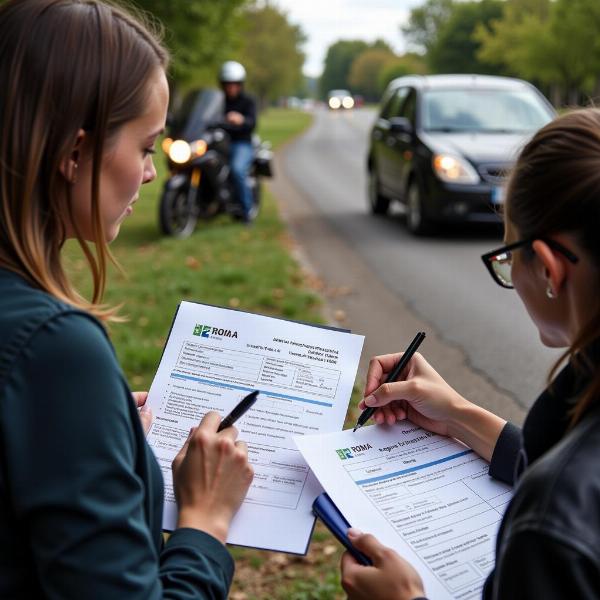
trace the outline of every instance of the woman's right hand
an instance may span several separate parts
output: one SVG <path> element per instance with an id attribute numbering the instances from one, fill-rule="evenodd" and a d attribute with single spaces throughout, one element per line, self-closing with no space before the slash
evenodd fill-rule
<path id="1" fill-rule="evenodd" d="M 414 423 L 430 431 L 443 435 L 449 435 L 448 424 L 454 417 L 459 407 L 469 403 L 456 392 L 431 366 L 419 352 L 415 354 L 404 371 L 400 376 L 401 380 L 388 383 L 383 383 L 400 359 L 403 353 L 375 356 L 370 362 L 367 377 L 363 400 L 359 403 L 359 408 L 363 410 L 368 407 L 378 407 L 373 417 L 376 423 L 381 424 L 386 423 L 391 424 L 407 418 Z"/>
<path id="2" fill-rule="evenodd" d="M 468 401 L 452 388 L 419 353 L 415 354 L 400 377 L 399 381 L 384 383 L 387 376 L 402 357 L 402 353 L 378 356 L 370 360 L 364 397 L 359 404 L 359 408 L 377 407 L 373 417 L 377 424 L 392 424 L 399 420 L 407 419 L 425 429 L 441 435 L 453 437 L 462 441 L 487 461 L 491 460 L 495 445 L 506 421 L 486 410 Z"/>
<path id="3" fill-rule="evenodd" d="M 204 416 L 199 426 L 192 429 L 187 441 L 175 458 L 172 465 L 174 486 L 179 512 L 178 527 L 190 527 L 205 531 L 225 543 L 231 521 L 245 497 L 253 478 L 253 467 L 249 464 L 246 443 L 236 440 L 238 433 L 235 427 L 229 427 L 217 433 L 221 419 L 218 413 L 211 411 Z"/>

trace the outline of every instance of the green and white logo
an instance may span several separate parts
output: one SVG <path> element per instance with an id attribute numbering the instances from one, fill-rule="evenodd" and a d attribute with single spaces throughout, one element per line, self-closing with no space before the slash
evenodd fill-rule
<path id="1" fill-rule="evenodd" d="M 212 336 L 235 338 L 238 338 L 238 332 L 233 330 L 217 327 L 210 325 L 196 324 L 193 331 L 193 335 L 208 338 Z"/>
<path id="2" fill-rule="evenodd" d="M 204 325 L 200 324 L 196 324 L 194 328 L 193 335 L 198 336 L 205 337 L 209 337 L 209 335 L 212 329 L 213 329 L 212 326 Z"/>
<path id="3" fill-rule="evenodd" d="M 342 449 L 337 449 L 336 452 L 341 460 L 345 460 L 348 459 L 353 458 L 353 456 L 349 448 L 344 448 Z"/>

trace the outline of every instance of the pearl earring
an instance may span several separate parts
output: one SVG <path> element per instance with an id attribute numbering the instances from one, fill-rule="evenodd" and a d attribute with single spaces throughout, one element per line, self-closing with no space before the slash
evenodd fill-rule
<path id="1" fill-rule="evenodd" d="M 546 295 L 549 299 L 553 299 L 557 297 L 552 289 L 550 284 L 548 284 L 546 291 Z"/>

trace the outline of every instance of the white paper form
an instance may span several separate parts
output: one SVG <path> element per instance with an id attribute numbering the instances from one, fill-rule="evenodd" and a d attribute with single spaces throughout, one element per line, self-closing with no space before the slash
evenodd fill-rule
<path id="1" fill-rule="evenodd" d="M 217 410 L 223 417 L 247 394 L 257 388 L 261 392 L 256 403 L 235 425 L 249 448 L 249 458 L 255 473 L 251 488 L 230 529 L 228 543 L 305 554 L 314 524 L 311 505 L 321 489 L 292 440 L 293 435 L 313 434 L 342 428 L 353 386 L 364 338 L 344 332 L 227 309 L 186 302 L 181 302 L 147 401 L 155 416 L 148 438 L 161 466 L 165 482 L 164 528 L 170 530 L 175 528 L 177 512 L 172 483 L 171 462 L 187 438 L 190 429 L 210 410 Z"/>
<path id="2" fill-rule="evenodd" d="M 417 569 L 424 581 L 426 594 L 430 598 L 467 600 L 481 597 L 482 584 L 493 565 L 497 530 L 505 508 L 511 497 L 511 488 L 490 478 L 488 474 L 488 464 L 471 450 L 457 441 L 430 433 L 407 421 L 403 421 L 392 426 L 373 426 L 324 435 L 293 438 L 322 485 L 352 526 L 375 535 L 384 544 L 395 549 Z"/>

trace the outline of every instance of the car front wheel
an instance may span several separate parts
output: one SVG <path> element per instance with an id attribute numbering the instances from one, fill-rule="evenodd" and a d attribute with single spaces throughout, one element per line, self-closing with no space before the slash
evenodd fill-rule
<path id="1" fill-rule="evenodd" d="M 379 181 L 375 166 L 369 170 L 368 189 L 369 205 L 373 214 L 384 215 L 389 211 L 390 199 L 381 194 L 380 191 Z"/>
<path id="2" fill-rule="evenodd" d="M 417 235 L 424 235 L 432 231 L 432 222 L 425 216 L 424 211 L 422 193 L 416 180 L 413 180 L 409 185 L 407 193 L 406 212 L 406 221 L 407 227 L 412 234 Z"/>

